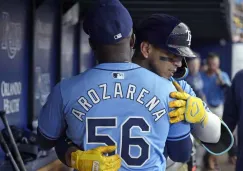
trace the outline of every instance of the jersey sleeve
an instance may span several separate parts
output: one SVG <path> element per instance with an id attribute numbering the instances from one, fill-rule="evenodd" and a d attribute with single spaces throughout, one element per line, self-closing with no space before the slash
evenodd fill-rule
<path id="1" fill-rule="evenodd" d="M 183 81 L 179 81 L 180 86 L 181 86 L 184 91 L 192 96 L 196 96 L 196 95 L 193 89 L 192 88 L 186 81 L 182 80 Z"/>
<path id="2" fill-rule="evenodd" d="M 63 102 L 61 93 L 60 84 L 57 84 L 49 95 L 47 101 L 43 107 L 42 107 L 38 120 L 38 128 L 39 130 L 46 138 L 54 140 L 59 138 L 60 136 L 63 132 L 65 128 L 65 122 L 63 108 Z"/>
<path id="3" fill-rule="evenodd" d="M 173 124 L 170 125 L 169 133 L 167 139 L 169 141 L 179 141 L 184 139 L 188 137 L 190 134 L 191 127 L 190 124 L 183 121 Z"/>

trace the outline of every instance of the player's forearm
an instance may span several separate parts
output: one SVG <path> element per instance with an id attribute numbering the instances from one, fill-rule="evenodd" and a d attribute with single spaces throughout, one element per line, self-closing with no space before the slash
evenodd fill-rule
<path id="1" fill-rule="evenodd" d="M 208 121 L 206 125 L 204 126 L 203 126 L 200 124 L 193 124 L 193 128 L 192 132 L 193 136 L 197 138 L 201 141 L 209 143 L 217 143 L 219 141 L 221 133 L 221 121 L 219 117 L 214 114 L 210 112 L 208 112 Z"/>
<path id="2" fill-rule="evenodd" d="M 66 137 L 61 137 L 57 142 L 55 148 L 55 149 L 57 156 L 61 162 L 69 167 L 71 167 L 71 153 L 76 151 L 79 150 L 75 145 L 66 139 Z"/>
<path id="3" fill-rule="evenodd" d="M 79 149 L 75 146 L 71 146 L 71 148 L 70 146 L 65 154 L 65 161 L 67 166 L 71 167 L 71 156 L 72 152 L 74 152 L 78 150 Z"/>
<path id="4" fill-rule="evenodd" d="M 192 142 L 190 136 L 188 136 L 188 137 L 182 140 L 176 141 L 168 141 L 167 139 L 166 144 L 168 156 L 171 157 L 169 158 L 175 162 L 178 162 L 185 163 L 190 159 L 192 148 Z M 177 152 L 180 151 L 179 153 Z"/>

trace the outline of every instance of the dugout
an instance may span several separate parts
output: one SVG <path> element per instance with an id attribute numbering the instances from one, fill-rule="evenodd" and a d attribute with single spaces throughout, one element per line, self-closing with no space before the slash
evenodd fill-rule
<path id="1" fill-rule="evenodd" d="M 53 86 L 59 81 L 70 77 L 86 70 L 96 63 L 88 43 L 88 36 L 82 31 L 82 19 L 85 15 L 88 8 L 96 0 L 0 0 L 0 72 L 1 91 L 0 102 L 0 110 L 5 110 L 10 124 L 24 129 L 35 130 L 38 114 Z M 232 11 L 236 3 L 228 0 L 121 0 L 132 16 L 135 24 L 144 17 L 154 13 L 166 13 L 177 17 L 184 22 L 191 28 L 192 36 L 192 48 L 199 52 L 204 59 L 208 51 L 214 51 L 220 54 L 222 68 L 231 76 L 235 71 L 233 65 L 237 58 L 233 58 L 235 51 L 243 48 L 241 43 L 234 44 L 233 33 L 235 27 L 243 27 L 239 24 L 235 26 L 235 15 Z M 56 159 L 52 152 L 41 164 L 37 165 L 34 161 L 27 166 L 34 170 L 48 164 Z M 0 148 L 0 171 L 4 161 L 4 153 Z M 2 122 L 0 122 L 0 130 L 4 128 Z M 237 68 L 243 68 L 241 65 Z"/>

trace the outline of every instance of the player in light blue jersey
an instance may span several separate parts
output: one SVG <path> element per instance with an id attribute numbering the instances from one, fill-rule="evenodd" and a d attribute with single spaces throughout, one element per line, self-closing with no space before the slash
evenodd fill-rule
<path id="1" fill-rule="evenodd" d="M 194 92 L 188 83 L 182 79 L 187 75 L 187 69 L 186 64 L 185 57 L 190 58 L 196 57 L 190 48 L 191 40 L 191 33 L 189 28 L 182 22 L 176 18 L 172 16 L 164 14 L 155 14 L 146 18 L 140 22 L 136 29 L 136 34 L 137 40 L 136 42 L 135 53 L 133 57 L 133 62 L 154 72 L 164 78 L 168 79 L 172 81 L 175 79 L 180 79 L 179 83 L 183 91 L 191 96 L 195 96 Z M 213 137 L 204 138 L 201 134 L 198 135 L 202 141 L 211 142 L 215 143 L 219 140 L 220 134 L 220 119 L 213 115 L 208 117 L 207 111 L 205 112 L 208 118 L 203 121 L 207 121 L 207 124 L 203 124 L 206 129 L 215 130 L 215 136 Z M 159 70 L 155 70 L 151 68 L 148 62 L 151 56 L 157 56 L 157 61 L 153 61 L 159 65 L 160 65 Z M 172 123 L 177 122 L 185 119 L 177 117 L 178 118 L 171 118 Z M 206 107 L 201 110 L 205 110 L 209 111 Z M 159 60 L 163 62 L 159 62 Z"/>
<path id="2" fill-rule="evenodd" d="M 134 38 L 132 35 L 132 20 L 127 10 L 122 6 L 118 0 L 104 0 L 98 2 L 86 17 L 84 23 L 84 30 L 90 37 L 90 43 L 100 64 L 84 73 L 70 79 L 64 80 L 56 85 L 50 95 L 39 116 L 38 133 L 38 139 L 41 147 L 48 148 L 56 146 L 59 138 L 62 138 L 64 134 L 81 150 L 74 149 L 67 156 L 63 155 L 62 161 L 73 168 L 80 170 L 107 170 L 111 171 L 116 170 L 124 171 L 129 170 L 145 170 L 164 171 L 166 166 L 166 160 L 163 154 L 165 143 L 168 136 L 172 146 L 180 147 L 180 153 L 176 151 L 170 153 L 172 158 L 176 161 L 184 162 L 188 160 L 190 156 L 192 145 L 190 137 L 190 124 L 183 122 L 171 125 L 169 121 L 168 113 L 172 111 L 169 107 L 169 102 L 173 100 L 168 95 L 176 90 L 171 81 L 156 74 L 131 62 L 131 54 L 134 43 Z M 160 66 L 152 62 L 157 59 L 151 57 L 150 65 L 157 71 Z M 122 162 L 120 167 L 119 159 L 115 153 L 120 155 Z M 105 153 L 111 153 L 111 156 L 105 157 Z M 108 149 L 104 150 L 106 144 Z"/>
<path id="3" fill-rule="evenodd" d="M 139 64 L 139 65 L 152 71 L 164 78 L 166 78 L 174 82 L 180 96 L 174 97 L 180 101 L 178 101 L 171 106 L 178 108 L 170 113 L 170 121 L 173 123 L 180 122 L 184 120 L 191 123 L 192 133 L 195 138 L 200 140 L 208 151 L 214 154 L 220 155 L 228 151 L 232 145 L 233 140 L 231 132 L 223 122 L 223 129 L 231 141 L 224 143 L 222 136 L 220 140 L 221 130 L 221 119 L 210 111 L 205 103 L 201 99 L 194 97 L 196 96 L 190 85 L 186 81 L 182 80 L 187 76 L 188 71 L 185 58 L 196 57 L 190 48 L 191 40 L 191 33 L 189 28 L 183 23 L 176 18 L 172 16 L 164 14 L 153 14 L 140 22 L 136 29 L 136 35 L 137 39 L 135 49 L 135 53 L 133 57 L 133 62 Z M 186 108 L 190 108 L 196 110 L 198 106 L 200 111 L 202 111 L 202 115 L 204 115 L 206 119 L 199 123 L 187 116 Z M 154 70 L 148 62 L 153 55 L 158 57 L 153 59 L 164 61 L 162 62 L 154 61 L 154 63 L 160 64 L 159 70 Z M 176 148 L 179 152 L 180 149 L 175 146 L 170 146 L 171 142 L 168 136 L 168 154 Z M 203 104 L 201 108 L 197 105 L 190 106 L 190 102 Z M 179 86 L 174 79 L 174 78 L 178 80 Z M 214 132 L 214 136 L 211 136 L 211 132 Z M 173 147 L 173 150 L 169 149 Z"/>

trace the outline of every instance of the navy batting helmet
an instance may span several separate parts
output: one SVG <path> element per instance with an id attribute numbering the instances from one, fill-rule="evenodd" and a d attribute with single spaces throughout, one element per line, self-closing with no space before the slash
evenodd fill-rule
<path id="1" fill-rule="evenodd" d="M 174 76 L 175 79 L 182 79 L 186 77 L 188 73 L 188 71 L 186 61 L 184 57 L 188 57 L 192 58 L 196 56 L 190 48 L 191 42 L 191 32 L 188 26 L 176 18 L 172 16 L 165 14 L 154 14 L 144 19 L 138 26 L 135 31 L 137 40 L 136 45 L 140 46 L 141 42 L 146 41 L 162 49 L 165 49 L 174 54 L 183 57 L 182 66 L 183 67 L 178 68 Z"/>

